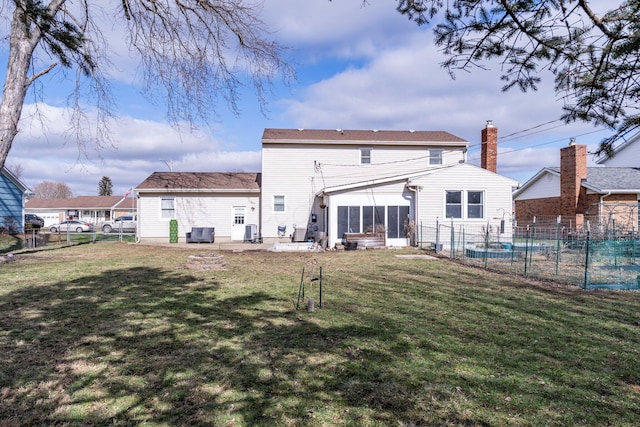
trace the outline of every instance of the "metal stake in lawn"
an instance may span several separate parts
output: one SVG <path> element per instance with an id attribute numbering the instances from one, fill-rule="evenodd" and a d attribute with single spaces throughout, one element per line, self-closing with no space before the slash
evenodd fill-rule
<path id="1" fill-rule="evenodd" d="M 319 267 L 319 273 L 317 276 L 312 272 L 310 275 L 307 271 L 307 277 L 309 278 L 310 286 L 314 282 L 319 282 L 319 303 L 318 307 L 322 309 L 322 267 Z M 304 300 L 305 296 L 305 267 L 303 267 L 302 272 L 297 302 L 296 309 L 299 309 L 301 299 Z M 308 311 L 313 311 L 313 301 L 310 297 L 308 304 Z"/>

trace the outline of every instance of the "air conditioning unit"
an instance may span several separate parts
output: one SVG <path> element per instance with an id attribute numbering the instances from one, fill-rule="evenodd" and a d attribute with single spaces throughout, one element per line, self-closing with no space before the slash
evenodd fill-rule
<path id="1" fill-rule="evenodd" d="M 306 228 L 295 228 L 294 233 L 292 237 L 292 241 L 297 242 L 304 242 L 306 239 Z"/>
<path id="2" fill-rule="evenodd" d="M 248 242 L 255 243 L 257 239 L 258 235 L 257 230 L 257 225 L 255 224 L 249 224 L 245 226 L 244 242 Z"/>

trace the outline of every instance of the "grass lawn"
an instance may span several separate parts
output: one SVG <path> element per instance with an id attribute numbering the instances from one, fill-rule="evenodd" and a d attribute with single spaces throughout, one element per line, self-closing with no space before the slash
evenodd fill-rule
<path id="1" fill-rule="evenodd" d="M 442 260 L 407 259 L 395 256 L 413 251 L 380 250 L 316 253 L 221 252 L 227 264 L 226 271 L 197 271 L 186 268 L 188 255 L 210 254 L 196 248 L 159 247 L 114 243 L 17 252 L 12 262 L 0 264 L 0 426 L 47 425 L 105 425 L 328 426 L 332 425 L 383 426 L 441 425 L 446 426 L 637 426 L 640 419 L 640 292 L 591 291 L 494 274 Z M 306 296 L 315 298 L 317 311 L 296 310 L 302 267 L 315 278 L 323 266 L 323 307 L 318 309 L 319 282 L 305 279 Z"/>

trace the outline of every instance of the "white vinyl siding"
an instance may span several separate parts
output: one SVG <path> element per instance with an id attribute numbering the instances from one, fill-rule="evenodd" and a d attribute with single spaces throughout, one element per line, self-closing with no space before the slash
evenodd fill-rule
<path id="1" fill-rule="evenodd" d="M 179 232 L 179 239 L 184 239 L 186 231 L 191 231 L 191 227 L 214 227 L 216 241 L 223 241 L 231 236 L 232 226 L 235 220 L 233 208 L 239 206 L 247 206 L 244 220 L 246 224 L 259 224 L 259 195 L 225 194 L 200 194 L 196 195 L 178 195 L 174 196 L 175 218 L 178 222 Z M 139 224 L 139 237 L 152 239 L 163 238 L 168 242 L 169 236 L 169 220 L 160 217 L 162 199 L 166 196 L 141 193 L 138 203 Z M 250 207 L 254 207 L 253 211 Z"/>
<path id="2" fill-rule="evenodd" d="M 262 146 L 262 199 L 265 203 L 262 215 L 262 235 L 266 238 L 278 236 L 278 226 L 286 225 L 288 230 L 292 229 L 294 224 L 298 227 L 308 224 L 310 214 L 318 214 L 318 226 L 323 227 L 324 215 L 320 215 L 319 203 L 314 196 L 320 194 L 323 188 L 380 178 L 424 171 L 429 152 L 430 146 L 372 146 L 372 165 L 361 165 L 361 145 L 313 144 L 281 144 L 269 143 Z M 443 159 L 449 164 L 456 164 L 465 158 L 462 149 L 449 149 L 443 147 Z M 274 195 L 286 196 L 286 212 L 278 212 L 271 208 Z"/>
<path id="3" fill-rule="evenodd" d="M 534 182 L 530 184 L 527 188 L 518 193 L 514 200 L 524 200 L 544 198 L 555 197 L 560 197 L 560 176 L 549 172 L 546 172 Z"/>
<path id="4" fill-rule="evenodd" d="M 418 194 L 416 218 L 423 227 L 435 227 L 437 222 L 453 223 L 456 229 L 464 224 L 484 226 L 488 223 L 492 226 L 499 227 L 502 219 L 506 219 L 505 224 L 507 228 L 505 234 L 511 233 L 512 193 L 513 186 L 517 185 L 516 181 L 487 171 L 476 166 L 468 164 L 462 164 L 454 167 L 443 169 L 431 174 L 426 174 L 411 181 L 411 185 L 422 187 Z M 462 210 L 462 218 L 446 218 L 446 197 L 447 191 L 462 191 L 462 203 L 466 202 L 466 191 L 481 191 L 483 199 L 483 218 L 466 218 L 466 212 Z"/>

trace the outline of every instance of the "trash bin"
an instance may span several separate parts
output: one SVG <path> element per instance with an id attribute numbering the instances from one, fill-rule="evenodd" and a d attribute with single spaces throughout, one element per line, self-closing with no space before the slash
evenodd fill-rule
<path id="1" fill-rule="evenodd" d="M 171 220 L 170 221 L 169 225 L 170 231 L 169 229 L 170 237 L 170 243 L 177 243 L 178 241 L 178 224 L 177 220 L 173 219 Z"/>

